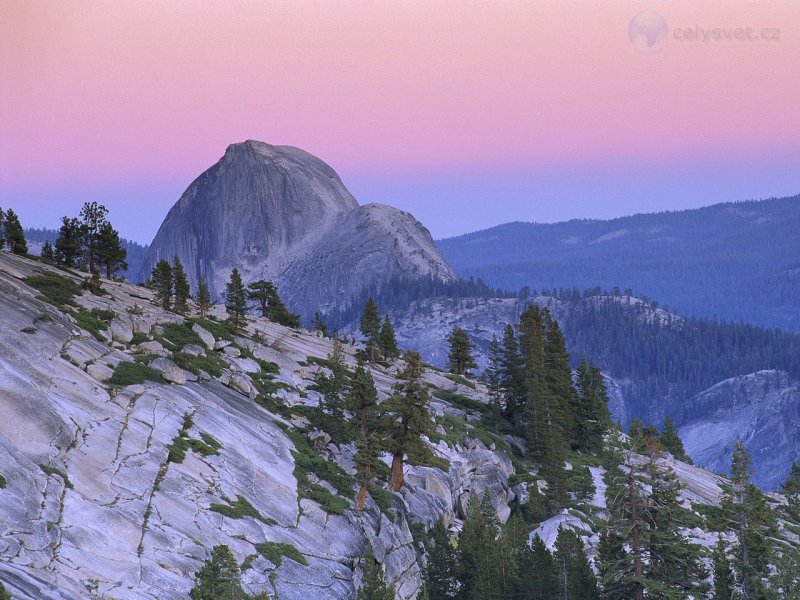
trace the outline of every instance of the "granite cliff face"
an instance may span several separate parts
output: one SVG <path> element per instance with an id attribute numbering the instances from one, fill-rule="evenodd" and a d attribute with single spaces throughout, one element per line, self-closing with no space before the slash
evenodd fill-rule
<path id="1" fill-rule="evenodd" d="M 145 280 L 159 259 L 179 256 L 194 287 L 202 275 L 208 280 L 213 295 L 219 298 L 234 266 L 239 269 L 245 282 L 265 278 L 275 280 L 289 308 L 307 316 L 316 310 L 346 305 L 352 294 L 375 282 L 399 275 L 452 279 L 454 274 L 437 249 L 429 232 L 409 214 L 387 206 L 373 204 L 360 207 L 332 168 L 319 159 L 300 149 L 250 140 L 229 146 L 223 158 L 192 183 L 169 213 L 151 245 L 139 278 Z"/>

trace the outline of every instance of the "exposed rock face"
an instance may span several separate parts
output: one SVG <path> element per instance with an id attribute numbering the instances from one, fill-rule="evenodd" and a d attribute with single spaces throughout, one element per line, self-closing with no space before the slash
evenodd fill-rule
<path id="1" fill-rule="evenodd" d="M 752 458 L 754 482 L 766 489 L 777 489 L 785 479 L 792 462 L 800 460 L 800 385 L 782 371 L 766 370 L 723 381 L 696 396 L 684 404 L 683 424 L 679 429 L 687 453 L 699 464 L 713 471 L 725 473 L 729 472 L 732 449 L 737 438 L 741 438 Z"/>
<path id="2" fill-rule="evenodd" d="M 158 259 L 179 256 L 194 287 L 202 275 L 207 279 L 213 296 L 220 296 L 234 266 L 240 270 L 245 283 L 263 278 L 275 281 L 289 308 L 307 315 L 324 306 L 342 306 L 357 292 L 373 282 L 399 274 L 449 279 L 455 276 L 438 251 L 428 231 L 409 214 L 386 206 L 374 205 L 359 206 L 333 169 L 319 159 L 300 149 L 249 140 L 229 146 L 224 156 L 191 184 L 167 216 L 151 246 L 140 276 L 146 280 Z"/>

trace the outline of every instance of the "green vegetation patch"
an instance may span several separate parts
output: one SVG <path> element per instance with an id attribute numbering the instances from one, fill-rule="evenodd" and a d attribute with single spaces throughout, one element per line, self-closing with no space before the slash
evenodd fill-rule
<path id="1" fill-rule="evenodd" d="M 74 298 L 82 293 L 80 287 L 70 279 L 57 274 L 48 272 L 43 274 L 30 276 L 23 279 L 26 284 L 38 290 L 41 294 L 40 298 L 58 307 L 65 305 L 77 306 Z"/>
<path id="2" fill-rule="evenodd" d="M 389 490 L 375 486 L 370 486 L 369 493 L 384 515 L 386 515 L 389 520 L 394 521 L 395 517 L 394 513 L 391 510 L 394 494 Z"/>
<path id="3" fill-rule="evenodd" d="M 108 323 L 117 316 L 116 312 L 110 309 L 104 309 L 94 308 L 90 310 L 90 315 L 95 318 Z"/>
<path id="4" fill-rule="evenodd" d="M 319 503 L 326 512 L 333 514 L 341 514 L 349 508 L 349 502 L 343 498 L 333 494 L 319 484 L 310 482 L 309 474 L 313 474 L 329 483 L 343 496 L 348 497 L 353 495 L 354 480 L 336 464 L 326 460 L 315 452 L 306 439 L 301 434 L 291 431 L 286 431 L 297 449 L 291 452 L 295 460 L 294 475 L 298 482 L 298 497 L 310 499 Z"/>
<path id="5" fill-rule="evenodd" d="M 481 413 L 490 409 L 489 406 L 478 401 L 456 392 L 445 390 L 437 390 L 433 392 L 433 396 L 456 407 Z"/>
<path id="6" fill-rule="evenodd" d="M 189 324 L 196 323 L 211 333 L 217 341 L 221 340 L 234 341 L 235 332 L 229 328 L 226 324 L 208 319 L 193 319 L 189 320 Z"/>
<path id="7" fill-rule="evenodd" d="M 133 335 L 130 343 L 133 345 L 138 345 L 143 343 L 149 340 L 148 335 L 141 332 L 135 332 Z"/>
<path id="8" fill-rule="evenodd" d="M 206 372 L 213 377 L 220 377 L 226 365 L 223 361 L 215 356 L 197 356 L 180 352 L 174 352 L 171 358 L 176 365 L 199 376 L 201 370 Z"/>
<path id="9" fill-rule="evenodd" d="M 186 323 L 181 324 L 177 323 L 168 323 L 161 325 L 164 332 L 160 337 L 162 342 L 166 340 L 168 346 L 178 349 L 182 348 L 188 344 L 194 344 L 204 348 L 205 346 L 199 335 L 191 329 L 191 323 Z"/>
<path id="10" fill-rule="evenodd" d="M 216 512 L 226 517 L 234 519 L 252 518 L 261 522 L 267 525 L 274 525 L 278 523 L 272 519 L 263 517 L 247 499 L 238 494 L 236 500 L 232 501 L 227 498 L 223 498 L 224 504 L 212 503 L 209 510 Z"/>
<path id="11" fill-rule="evenodd" d="M 271 542 L 255 544 L 255 548 L 260 555 L 271 562 L 277 567 L 281 566 L 284 557 L 303 565 L 307 565 L 307 561 L 295 546 L 287 543 Z"/>
<path id="12" fill-rule="evenodd" d="M 64 482 L 66 488 L 70 489 L 74 488 L 66 473 L 62 470 L 56 467 L 51 466 L 43 464 L 39 464 L 40 469 L 49 476 L 53 476 L 54 475 L 60 477 Z"/>
<path id="13" fill-rule="evenodd" d="M 0 489 L 3 489 L 7 487 L 7 481 L 5 477 L 1 474 L 0 475 Z"/>
<path id="14" fill-rule="evenodd" d="M 189 430 L 194 425 L 190 414 L 185 414 L 183 420 L 183 424 L 177 435 L 173 439 L 170 445 L 167 446 L 168 452 L 168 462 L 177 463 L 181 463 L 185 460 L 186 452 L 190 449 L 194 451 L 198 454 L 205 457 L 213 455 L 219 455 L 219 450 L 223 447 L 220 443 L 207 433 L 200 433 L 201 440 L 189 438 Z"/>
<path id="15" fill-rule="evenodd" d="M 80 311 L 74 315 L 79 327 L 91 333 L 96 340 L 105 343 L 107 339 L 101 335 L 101 331 L 104 331 L 108 329 L 108 323 L 95 316 L 92 312 L 84 311 Z"/>
<path id="16" fill-rule="evenodd" d="M 161 374 L 156 370 L 141 362 L 136 361 L 134 362 L 120 362 L 116 367 L 112 376 L 108 382 L 113 385 L 124 386 L 139 384 L 149 381 L 159 383 L 163 382 Z"/>
<path id="17" fill-rule="evenodd" d="M 476 389 L 476 384 L 462 376 L 456 374 L 448 373 L 444 375 L 446 377 L 455 383 L 468 387 L 474 390 Z"/>

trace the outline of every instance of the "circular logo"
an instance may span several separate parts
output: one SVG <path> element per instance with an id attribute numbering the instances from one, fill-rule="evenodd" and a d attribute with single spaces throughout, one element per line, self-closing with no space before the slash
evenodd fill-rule
<path id="1" fill-rule="evenodd" d="M 667 23 L 662 15 L 654 11 L 644 11 L 634 16 L 629 23 L 628 34 L 632 44 L 637 51 L 643 54 L 655 54 L 660 52 L 663 48 L 666 42 L 667 36 Z"/>

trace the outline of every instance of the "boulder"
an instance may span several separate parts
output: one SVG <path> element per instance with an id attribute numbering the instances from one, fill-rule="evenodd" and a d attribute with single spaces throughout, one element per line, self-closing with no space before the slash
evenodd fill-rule
<path id="1" fill-rule="evenodd" d="M 113 370 L 105 364 L 96 362 L 88 365 L 86 370 L 89 375 L 101 382 L 106 382 L 113 376 Z"/>
<path id="2" fill-rule="evenodd" d="M 231 358 L 238 358 L 242 355 L 240 349 L 234 346 L 228 345 L 223 348 L 223 353 L 227 356 Z"/>
<path id="3" fill-rule="evenodd" d="M 169 352 L 165 349 L 161 343 L 155 340 L 144 342 L 138 345 L 138 348 L 145 352 L 159 356 L 164 357 L 168 356 Z"/>
<path id="4" fill-rule="evenodd" d="M 203 356 L 205 353 L 204 349 L 200 346 L 195 344 L 188 344 L 183 347 L 181 351 L 186 354 L 194 356 Z"/>
<path id="5" fill-rule="evenodd" d="M 133 336 L 133 329 L 130 322 L 117 318 L 111 320 L 108 328 L 111 335 L 112 340 L 124 344 L 130 343 Z"/>
<path id="6" fill-rule="evenodd" d="M 150 367 L 160 372 L 166 381 L 173 383 L 178 384 L 184 384 L 187 380 L 187 376 L 186 372 L 169 359 L 165 358 L 157 358 L 150 362 Z"/>
<path id="7" fill-rule="evenodd" d="M 192 327 L 192 331 L 194 331 L 201 339 L 206 346 L 210 349 L 215 349 L 216 340 L 212 334 L 207 330 L 198 324 L 194 323 Z"/>

